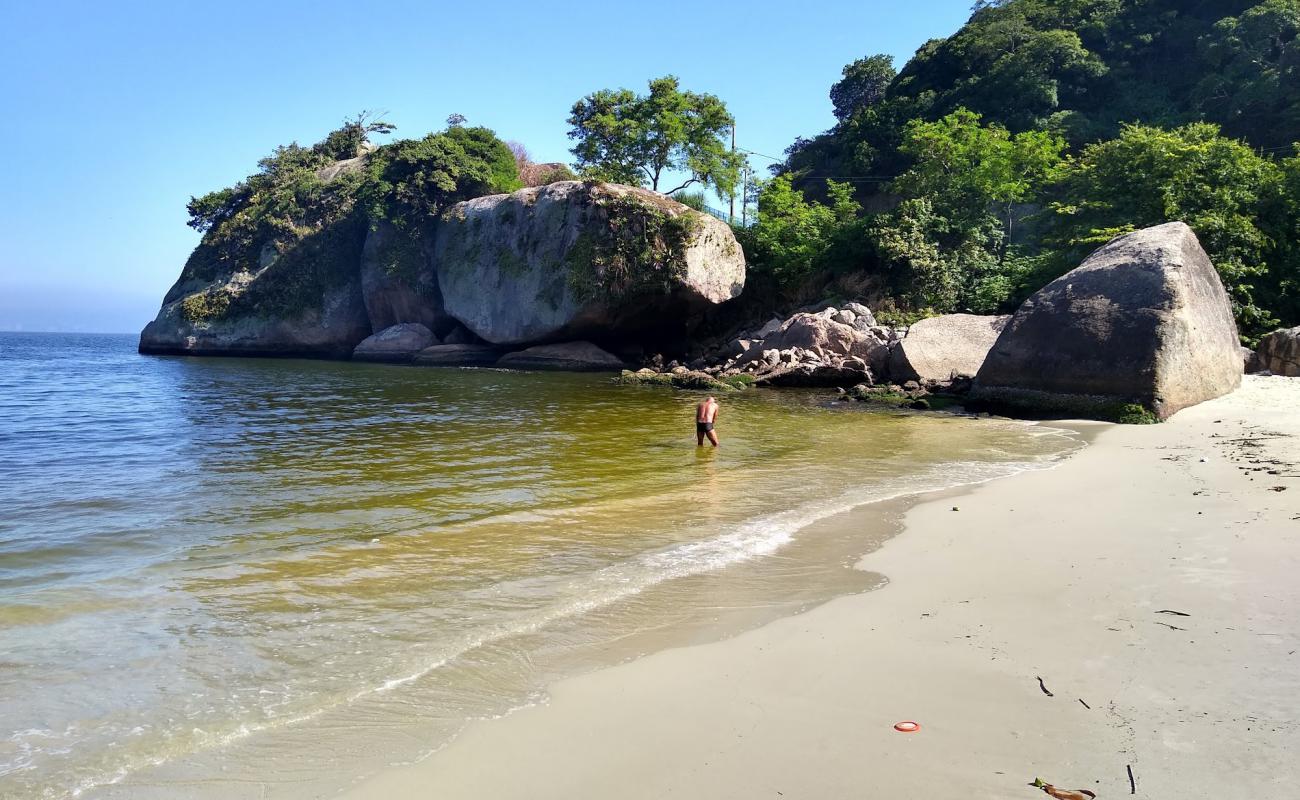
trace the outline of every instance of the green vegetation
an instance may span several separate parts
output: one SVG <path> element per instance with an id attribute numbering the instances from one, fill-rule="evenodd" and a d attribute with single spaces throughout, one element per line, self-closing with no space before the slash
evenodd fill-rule
<path id="1" fill-rule="evenodd" d="M 583 178 L 651 188 L 658 192 L 665 171 L 684 171 L 691 175 L 682 185 L 664 192 L 669 195 L 697 182 L 724 195 L 735 193 L 744 157 L 729 148 L 725 140 L 735 123 L 723 102 L 713 95 L 681 91 L 677 77 L 671 75 L 649 81 L 649 95 L 640 96 L 627 89 L 597 91 L 574 104 L 569 119 L 571 137 L 577 142 L 572 151 Z"/>
<path id="2" fill-rule="evenodd" d="M 195 293 L 186 297 L 181 304 L 182 315 L 188 322 L 195 323 L 203 322 L 222 317 L 229 308 L 230 300 L 230 294 L 222 289 L 214 289 Z"/>
<path id="3" fill-rule="evenodd" d="M 607 233 L 599 238 L 585 233 L 572 245 L 566 257 L 569 270 L 569 286 L 577 297 L 605 296 L 621 297 L 668 292 L 686 273 L 685 253 L 700 224 L 696 212 L 688 211 L 679 214 L 665 208 L 659 208 L 631 193 L 624 195 L 599 195 L 596 204 L 604 218 Z"/>
<path id="4" fill-rule="evenodd" d="M 1249 341 L 1278 324 L 1300 324 L 1300 161 L 1294 140 L 1300 136 L 1300 0 L 1181 2 L 1174 0 L 982 0 L 960 32 L 925 44 L 896 75 L 888 56 L 873 56 L 850 63 L 829 92 L 838 124 L 816 138 L 797 140 L 760 190 L 757 223 L 740 232 L 756 283 L 769 282 L 792 304 L 849 283 L 904 318 L 930 313 L 1007 311 L 1116 234 L 1173 220 L 1184 220 L 1196 231 L 1228 287 L 1243 336 Z"/>
<path id="5" fill-rule="evenodd" d="M 182 284 L 193 280 L 208 282 L 239 273 L 259 274 L 246 290 L 187 296 L 181 312 L 192 321 L 259 313 L 292 316 L 317 307 L 330 288 L 342 285 L 356 273 L 367 231 L 382 221 L 392 224 L 394 235 L 380 254 L 386 272 L 414 284 L 419 269 L 421 240 L 428 222 L 460 199 L 520 188 L 513 155 L 489 129 L 454 126 L 418 140 L 400 140 L 374 149 L 368 145 L 369 134 L 390 133 L 395 127 L 362 112 L 312 147 L 285 145 L 260 162 L 258 172 L 236 185 L 189 201 L 190 225 L 205 234 L 182 273 Z"/>

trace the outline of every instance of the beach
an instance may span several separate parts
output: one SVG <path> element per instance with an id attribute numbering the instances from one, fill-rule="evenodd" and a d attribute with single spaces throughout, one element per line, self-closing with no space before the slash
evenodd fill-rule
<path id="1" fill-rule="evenodd" d="M 889 581 L 880 589 L 840 598 L 723 641 L 674 649 L 556 683 L 543 703 L 473 724 L 449 745 L 419 763 L 394 767 L 345 791 L 347 798 L 756 798 L 761 797 L 1032 798 L 1034 778 L 1107 797 L 1189 798 L 1291 796 L 1300 773 L 1300 583 L 1300 379 L 1248 376 L 1238 392 L 1182 411 L 1165 424 L 1149 426 L 1080 425 L 1091 445 L 1054 467 L 929 496 L 906 512 L 900 533 L 857 564 Z M 800 535 L 877 525 L 878 505 L 821 520 Z M 894 730 L 900 720 L 919 723 L 915 733 Z"/>

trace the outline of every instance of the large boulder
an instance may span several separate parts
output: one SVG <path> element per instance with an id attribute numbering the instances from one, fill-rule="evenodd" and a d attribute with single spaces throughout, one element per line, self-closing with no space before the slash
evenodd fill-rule
<path id="1" fill-rule="evenodd" d="M 419 323 L 437 334 L 448 333 L 456 323 L 444 310 L 427 243 L 436 235 L 431 226 L 415 235 L 400 231 L 386 221 L 381 221 L 369 233 L 365 241 L 360 264 L 361 287 L 372 330 L 380 331 L 400 323 Z"/>
<path id="2" fill-rule="evenodd" d="M 621 371 L 625 365 L 619 358 L 588 342 L 580 341 L 564 343 L 534 346 L 521 351 L 506 354 L 497 363 L 498 367 L 526 370 L 601 371 Z"/>
<path id="3" fill-rule="evenodd" d="M 158 315 L 140 334 L 140 353 L 247 356 L 289 356 L 347 358 L 357 344 L 373 332 L 366 311 L 359 274 L 360 260 L 368 226 L 346 200 L 340 205 L 323 210 L 313 223 L 302 228 L 269 230 L 272 226 L 252 226 L 261 236 L 249 236 L 246 227 L 218 225 L 208 231 L 187 260 L 177 281 L 165 296 Z M 361 168 L 365 159 L 358 157 L 325 169 L 318 176 L 325 182 Z"/>
<path id="4" fill-rule="evenodd" d="M 976 376 L 988 353 L 1005 327 L 1011 316 L 981 316 L 966 314 L 949 314 L 921 320 L 908 328 L 905 336 L 890 349 L 888 374 L 891 380 L 900 383 L 910 380 L 921 381 L 947 381 L 956 375 Z"/>
<path id="5" fill-rule="evenodd" d="M 352 354 L 352 360 L 390 362 L 408 362 L 419 352 L 438 343 L 436 338 L 426 326 L 418 323 L 399 323 L 370 336 L 357 345 Z"/>
<path id="6" fill-rule="evenodd" d="M 1260 370 L 1267 371 L 1277 375 L 1293 377 L 1300 376 L 1300 326 L 1276 331 L 1262 338 L 1255 352 L 1255 366 Z"/>
<path id="7" fill-rule="evenodd" d="M 371 333 L 354 260 L 349 271 L 346 254 L 334 253 L 337 262 L 325 266 L 303 253 L 291 251 L 283 257 L 270 243 L 262 247 L 257 264 L 231 267 L 215 266 L 202 245 L 195 251 L 179 279 L 166 296 L 157 317 L 143 328 L 137 350 L 145 354 L 176 355 L 274 356 L 348 358 L 354 347 Z"/>
<path id="8" fill-rule="evenodd" d="M 650 191 L 618 185 L 567 181 L 461 202 L 445 212 L 438 229 L 433 261 L 446 312 L 489 343 L 511 344 L 585 338 L 680 342 L 691 320 L 702 310 L 738 296 L 745 282 L 745 257 L 726 223 Z"/>
<path id="9" fill-rule="evenodd" d="M 1060 412 L 1097 415 L 1110 405 L 1137 403 L 1164 419 L 1183 408 L 1231 392 L 1240 384 L 1242 369 L 1237 332 L 1226 292 L 1214 267 L 1192 230 L 1180 221 L 1149 228 L 1116 239 L 1092 254 L 1082 265 L 1046 286 L 1023 304 L 1000 335 L 979 372 L 971 394 L 978 400 L 1049 409 Z"/>

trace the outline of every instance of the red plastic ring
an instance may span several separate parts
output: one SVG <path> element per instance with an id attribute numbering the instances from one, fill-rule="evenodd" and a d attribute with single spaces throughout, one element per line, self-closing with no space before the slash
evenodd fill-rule
<path id="1" fill-rule="evenodd" d="M 894 725 L 894 729 L 900 732 L 910 733 L 919 731 L 920 727 L 919 723 L 912 721 L 901 721 Z"/>

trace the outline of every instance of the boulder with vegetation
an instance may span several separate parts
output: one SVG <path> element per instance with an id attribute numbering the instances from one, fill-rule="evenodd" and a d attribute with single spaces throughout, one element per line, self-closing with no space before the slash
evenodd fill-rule
<path id="1" fill-rule="evenodd" d="M 367 226 L 356 199 L 363 179 L 355 146 L 340 152 L 329 139 L 314 147 L 286 146 L 260 162 L 260 171 L 237 185 L 190 201 L 191 225 L 205 234 L 167 295 L 157 316 L 142 332 L 139 347 L 142 353 L 348 357 L 354 346 L 372 332 L 364 306 L 358 269 Z"/>
<path id="2" fill-rule="evenodd" d="M 922 382 L 933 381 L 947 382 L 960 375 L 972 377 L 977 374 L 990 350 L 1009 320 L 1010 316 L 984 316 L 965 314 L 949 314 L 923 319 L 908 327 L 903 335 L 890 350 L 888 375 L 893 380 L 900 383 L 911 380 Z"/>
<path id="3" fill-rule="evenodd" d="M 418 323 L 441 333 L 455 323 L 443 315 L 427 254 L 438 215 L 448 206 L 467 197 L 513 190 L 520 185 L 511 151 L 487 129 L 455 127 L 415 140 L 402 140 L 376 148 L 366 140 L 370 134 L 391 132 L 392 126 L 362 114 L 311 147 L 288 144 L 260 162 L 258 171 L 236 185 L 190 200 L 190 226 L 204 234 L 154 320 L 143 330 L 138 348 L 144 353 L 347 357 L 364 338 L 400 322 Z"/>
<path id="4" fill-rule="evenodd" d="M 510 344 L 585 337 L 601 341 L 681 341 L 694 315 L 739 295 L 745 280 L 745 258 L 728 225 L 651 191 L 621 185 L 569 181 L 461 202 L 447 210 L 438 227 L 433 260 L 445 310 L 476 335 L 489 343 Z"/>
<path id="5" fill-rule="evenodd" d="M 977 376 L 971 396 L 980 401 L 1054 413 L 1107 417 L 1123 406 L 1138 406 L 1162 420 L 1183 408 L 1233 391 L 1241 381 L 1242 363 L 1232 309 L 1218 274 L 1190 227 L 1176 221 L 1119 237 L 1092 254 L 1084 263 L 1031 296 L 1014 315 L 993 346 Z"/>
<path id="6" fill-rule="evenodd" d="M 1258 369 L 1277 375 L 1292 377 L 1300 376 L 1300 326 L 1276 331 L 1261 339 L 1255 354 L 1255 364 Z"/>

